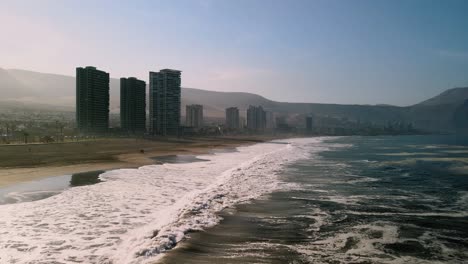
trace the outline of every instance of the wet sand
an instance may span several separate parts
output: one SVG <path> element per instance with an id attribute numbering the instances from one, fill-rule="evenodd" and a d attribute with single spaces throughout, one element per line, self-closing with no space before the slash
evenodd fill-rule
<path id="1" fill-rule="evenodd" d="M 126 167 L 127 163 L 111 162 L 107 163 L 101 162 L 103 163 L 91 163 L 79 164 L 63 166 L 48 166 L 40 167 L 22 168 L 0 169 L 0 187 L 11 185 L 17 183 L 30 181 L 52 176 L 56 176 L 65 175 L 84 172 L 96 170 L 108 170 Z"/>
<path id="2" fill-rule="evenodd" d="M 273 137 L 228 137 L 206 138 L 172 139 L 154 141 L 139 139 L 107 139 L 90 142 L 66 143 L 60 144 L 0 145 L 0 187 L 11 185 L 16 183 L 23 182 L 54 176 L 99 170 L 109 170 L 123 168 L 133 168 L 147 165 L 156 164 L 154 158 L 159 156 L 178 155 L 197 155 L 210 153 L 213 149 L 229 148 L 262 142 L 274 139 Z"/>

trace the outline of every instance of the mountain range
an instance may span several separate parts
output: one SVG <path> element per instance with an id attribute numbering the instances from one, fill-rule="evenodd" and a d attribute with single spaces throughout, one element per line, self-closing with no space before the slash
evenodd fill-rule
<path id="1" fill-rule="evenodd" d="M 251 105 L 262 105 L 266 110 L 290 117 L 308 115 L 324 116 L 384 124 L 384 123 L 397 121 L 412 122 L 415 127 L 431 131 L 448 132 L 468 127 L 468 87 L 449 89 L 439 95 L 417 104 L 410 106 L 402 107 L 387 105 L 355 105 L 312 103 L 293 103 L 273 101 L 259 95 L 251 93 L 211 91 L 191 88 L 182 88 L 182 109 L 188 104 L 200 104 L 204 106 L 204 113 L 206 117 L 220 118 L 224 116 L 224 109 L 236 105 L 243 112 Z M 74 111 L 75 101 L 75 77 L 55 74 L 43 73 L 17 69 L 0 69 L 0 90 L 2 95 L 0 99 L 0 106 L 21 105 L 25 107 L 66 111 Z M 110 79 L 111 112 L 119 112 L 119 79 Z"/>

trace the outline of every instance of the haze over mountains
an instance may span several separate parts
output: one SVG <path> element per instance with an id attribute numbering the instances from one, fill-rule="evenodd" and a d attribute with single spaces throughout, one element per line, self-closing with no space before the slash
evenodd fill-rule
<path id="1" fill-rule="evenodd" d="M 457 128 L 463 128 L 468 127 L 468 119 L 466 115 L 468 107 L 468 87 L 450 89 L 434 97 L 415 105 L 404 107 L 385 105 L 347 105 L 312 103 L 296 103 L 278 102 L 267 99 L 259 95 L 249 93 L 227 92 L 219 92 L 188 88 L 182 88 L 182 108 L 187 104 L 204 104 L 204 115 L 211 117 L 223 117 L 225 107 L 238 106 L 242 112 L 250 105 L 261 105 L 268 110 L 280 114 L 291 116 L 298 116 L 310 114 L 340 118 L 346 118 L 363 122 L 384 123 L 391 121 L 397 121 L 412 122 L 416 127 L 433 131 L 452 131 Z M 0 104 L 17 106 L 21 102 L 24 107 L 37 108 L 56 110 L 74 111 L 75 103 L 75 77 L 62 75 L 41 73 L 16 69 L 0 69 L 0 89 L 2 93 Z M 111 79 L 110 84 L 111 112 L 119 112 L 120 83 L 118 79 Z"/>

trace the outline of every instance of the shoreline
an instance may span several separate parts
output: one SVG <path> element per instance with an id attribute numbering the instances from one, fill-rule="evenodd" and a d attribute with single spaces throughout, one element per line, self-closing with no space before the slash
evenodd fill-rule
<path id="1" fill-rule="evenodd" d="M 172 155 L 197 155 L 206 154 L 215 149 L 219 149 L 232 148 L 270 141 L 279 138 L 273 137 L 222 137 L 218 138 L 196 138 L 180 141 L 160 140 L 156 141 L 140 140 L 139 144 L 125 146 L 124 150 L 111 153 L 104 157 L 101 155 L 95 159 L 86 155 L 81 158 L 85 162 L 81 162 L 79 157 L 70 162 L 60 160 L 54 164 L 41 164 L 33 166 L 24 166 L 4 167 L 0 166 L 0 188 L 9 186 L 20 183 L 51 177 L 98 170 L 112 170 L 126 168 L 136 168 L 147 165 L 156 165 L 156 163 L 152 158 L 161 156 Z M 23 146 L 3 146 L 3 149 L 31 148 L 35 146 L 25 145 Z M 61 144 L 60 147 L 65 153 L 67 148 L 79 143 L 72 143 L 68 144 Z M 46 157 L 51 159 L 61 155 L 61 151 L 57 150 L 52 157 Z M 104 145 L 104 149 L 99 149 L 99 154 L 110 152 Z M 58 145 L 42 145 L 41 148 L 55 147 Z M 118 143 L 119 139 L 111 140 L 113 144 Z M 128 139 L 122 139 L 122 143 L 127 144 Z M 140 149 L 144 149 L 144 153 L 136 152 Z M 25 151 L 23 157 L 30 153 Z M 104 144 L 110 140 L 103 140 Z M 85 141 L 82 145 L 89 144 Z M 43 161 L 47 162 L 47 158 Z"/>
<path id="2" fill-rule="evenodd" d="M 299 153 L 285 144 L 281 142 L 255 144 L 232 151 L 240 143 L 211 146 L 203 148 L 209 162 L 190 162 L 172 163 L 165 166 L 146 166 L 137 170 L 127 169 L 112 171 L 101 175 L 102 183 L 75 188 L 71 188 L 36 202 L 29 202 L 6 204 L 1 206 L 5 216 L 0 226 L 3 232 L 0 243 L 5 245 L 0 251 L 7 261 L 17 261 L 40 260 L 49 262 L 68 261 L 88 263 L 98 261 L 115 261 L 121 263 L 139 262 L 146 259 L 147 253 L 156 256 L 160 249 L 169 249 L 191 230 L 201 229 L 217 223 L 216 212 L 229 205 L 257 197 L 276 188 L 276 174 L 284 163 L 291 161 L 290 155 L 301 157 Z M 199 147 L 189 149 L 195 154 L 202 152 Z M 47 250 L 55 254 L 43 254 Z M 24 236 L 16 236 L 21 232 Z M 239 145 L 249 144 L 245 142 Z"/>

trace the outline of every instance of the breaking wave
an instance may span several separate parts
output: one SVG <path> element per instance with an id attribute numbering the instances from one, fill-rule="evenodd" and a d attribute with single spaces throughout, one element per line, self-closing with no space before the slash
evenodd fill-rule
<path id="1" fill-rule="evenodd" d="M 160 254 L 172 248 L 190 232 L 203 229 L 217 224 L 220 220 L 217 212 L 225 208 L 260 196 L 280 188 L 286 188 L 287 184 L 280 181 L 277 176 L 285 164 L 308 157 L 309 151 L 303 150 L 295 145 L 294 140 L 290 140 L 289 144 L 280 144 L 273 142 L 238 148 L 238 152 L 199 156 L 208 161 L 184 164 L 169 164 L 146 166 L 135 169 L 124 169 L 107 172 L 99 176 L 103 182 L 98 184 L 73 188 L 43 200 L 18 204 L 1 205 L 0 234 L 0 263 L 26 263 L 30 264 L 49 263 L 145 263 L 155 261 Z M 306 139 L 312 142 L 322 139 Z"/>

